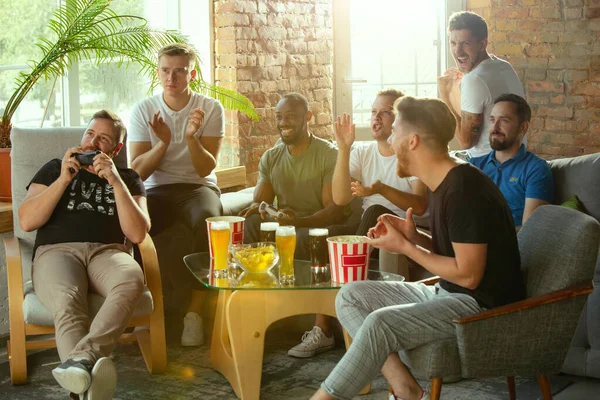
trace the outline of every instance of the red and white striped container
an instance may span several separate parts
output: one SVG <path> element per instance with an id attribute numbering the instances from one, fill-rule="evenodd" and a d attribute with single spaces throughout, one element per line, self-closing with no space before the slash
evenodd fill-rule
<path id="1" fill-rule="evenodd" d="M 327 239 L 328 245 L 330 265 L 331 277 L 332 282 L 341 283 L 347 283 L 355 281 L 367 280 L 367 276 L 369 267 L 369 245 L 361 240 L 361 236 L 349 235 L 331 237 Z"/>
<path id="2" fill-rule="evenodd" d="M 230 244 L 239 244 L 243 243 L 244 235 L 244 224 L 245 218 L 238 216 L 220 216 L 218 217 L 212 217 L 206 218 L 207 228 L 208 234 L 208 238 L 210 257 L 213 257 L 213 251 L 212 247 L 210 231 L 211 223 L 219 221 L 225 221 L 229 223 L 230 227 Z"/>

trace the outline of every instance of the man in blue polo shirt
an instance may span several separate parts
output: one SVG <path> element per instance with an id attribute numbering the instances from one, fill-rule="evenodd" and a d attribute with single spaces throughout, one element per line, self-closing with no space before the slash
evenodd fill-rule
<path id="1" fill-rule="evenodd" d="M 490 116 L 490 126 L 489 139 L 492 151 L 487 155 L 470 159 L 470 163 L 478 167 L 494 181 L 501 191 L 509 204 L 515 225 L 518 229 L 527 219 L 536 208 L 554 201 L 554 186 L 552 172 L 546 161 L 527 151 L 522 140 L 528 128 L 531 117 L 531 110 L 524 98 L 514 94 L 504 94 L 496 98 Z"/>

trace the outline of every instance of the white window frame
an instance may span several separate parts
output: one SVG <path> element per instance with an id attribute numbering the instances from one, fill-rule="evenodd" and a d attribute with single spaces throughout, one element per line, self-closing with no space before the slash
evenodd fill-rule
<path id="1" fill-rule="evenodd" d="M 334 117 L 346 113 L 352 116 L 352 83 L 362 83 L 361 77 L 352 77 L 351 64 L 350 23 L 350 8 L 347 0 L 333 0 L 333 27 L 334 49 L 334 103 L 333 107 Z M 449 51 L 448 52 L 447 24 L 449 16 L 454 12 L 466 10 L 466 0 L 446 0 L 445 15 L 443 23 L 438 30 L 438 75 L 442 74 L 446 69 L 456 65 Z M 371 140 L 370 127 L 356 127 L 356 141 Z"/>
<path id="2" fill-rule="evenodd" d="M 168 7 L 166 7 L 166 16 L 167 26 L 163 29 L 177 30 L 181 29 L 181 14 L 187 10 L 193 9 L 196 20 L 208 20 L 208 32 L 201 37 L 202 44 L 194 43 L 203 61 L 201 67 L 203 78 L 210 83 L 214 83 L 214 2 L 210 0 L 168 0 Z M 60 85 L 62 101 L 61 111 L 62 125 L 68 127 L 81 126 L 80 117 L 79 68 L 80 63 L 75 62 L 65 74 L 57 80 L 56 85 Z M 29 71 L 30 67 L 26 64 L 4 64 L 0 66 L 0 71 Z M 57 7 L 61 5 L 61 1 L 57 0 Z M 82 63 L 89 63 L 88 60 Z"/>

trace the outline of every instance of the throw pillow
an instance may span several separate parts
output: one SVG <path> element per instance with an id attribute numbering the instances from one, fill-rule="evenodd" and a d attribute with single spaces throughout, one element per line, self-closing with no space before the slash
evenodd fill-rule
<path id="1" fill-rule="evenodd" d="M 574 209 L 581 212 L 585 212 L 585 209 L 583 205 L 577 195 L 574 195 L 560 205 L 569 208 Z"/>

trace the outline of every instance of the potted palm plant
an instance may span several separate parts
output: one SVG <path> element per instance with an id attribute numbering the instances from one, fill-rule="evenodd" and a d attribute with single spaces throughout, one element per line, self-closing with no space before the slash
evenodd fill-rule
<path id="1" fill-rule="evenodd" d="M 10 162 L 9 158 L 11 123 L 13 115 L 25 97 L 39 80 L 55 80 L 64 75 L 73 63 L 87 60 L 97 65 L 109 62 L 128 65 L 133 64 L 138 65 L 142 73 L 153 80 L 150 91 L 159 83 L 156 77 L 156 54 L 161 47 L 168 44 L 186 42 L 186 37 L 176 31 L 157 30 L 148 26 L 144 18 L 133 15 L 119 15 L 110 8 L 111 0 L 66 0 L 62 6 L 58 7 L 48 25 L 56 37 L 52 39 L 40 38 L 37 45 L 43 51 L 40 60 L 31 62 L 31 69 L 28 73 L 23 72 L 16 78 L 16 89 L 5 106 L 0 122 L 0 200 L 10 199 Z M 219 100 L 226 109 L 243 112 L 254 120 L 259 118 L 250 100 L 237 92 L 210 84 L 203 80 L 199 67 L 196 66 L 198 79 L 192 84 L 192 89 Z"/>

